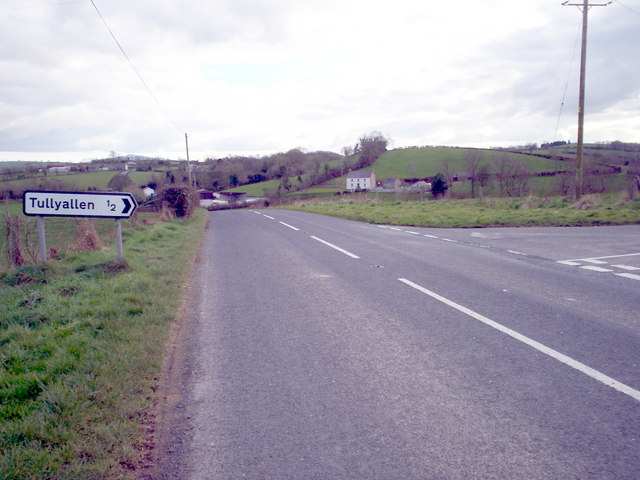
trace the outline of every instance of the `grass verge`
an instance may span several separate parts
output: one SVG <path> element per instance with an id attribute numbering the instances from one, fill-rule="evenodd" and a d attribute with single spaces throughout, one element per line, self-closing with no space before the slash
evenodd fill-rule
<path id="1" fill-rule="evenodd" d="M 640 223 L 640 200 L 629 202 L 623 202 L 611 197 L 597 196 L 589 196 L 577 203 L 570 203 L 561 199 L 533 198 L 509 199 L 459 200 L 448 200 L 416 202 L 396 202 L 380 201 L 372 196 L 363 196 L 358 199 L 326 202 L 301 202 L 284 208 L 322 214 L 371 223 L 396 225 L 457 228 L 484 227 L 557 226 L 586 226 L 636 224 Z"/>
<path id="2" fill-rule="evenodd" d="M 125 232 L 124 245 L 126 264 L 116 263 L 114 251 L 62 255 L 62 259 L 44 266 L 29 265 L 0 275 L 0 298 L 4 307 L 0 316 L 0 479 L 135 479 L 148 458 L 150 430 L 153 426 L 152 409 L 167 338 L 181 301 L 181 288 L 198 246 L 207 216 L 199 209 L 191 219 L 138 227 Z"/>

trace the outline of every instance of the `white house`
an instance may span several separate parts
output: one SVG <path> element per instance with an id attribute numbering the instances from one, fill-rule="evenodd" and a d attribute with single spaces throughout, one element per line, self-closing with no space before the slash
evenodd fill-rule
<path id="1" fill-rule="evenodd" d="M 375 173 L 371 170 L 361 170 L 357 171 L 351 172 L 347 175 L 346 188 L 349 191 L 364 190 L 368 190 L 376 186 L 376 182 Z"/>
<path id="2" fill-rule="evenodd" d="M 54 173 L 65 172 L 69 172 L 72 170 L 72 166 L 68 166 L 64 165 L 66 166 L 52 166 L 48 167 L 48 172 Z"/>

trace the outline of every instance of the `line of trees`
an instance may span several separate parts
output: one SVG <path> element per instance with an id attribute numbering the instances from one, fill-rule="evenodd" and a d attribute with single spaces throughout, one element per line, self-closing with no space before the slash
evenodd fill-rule
<path id="1" fill-rule="evenodd" d="M 355 145 L 344 147 L 341 155 L 333 152 L 320 151 L 316 152 L 305 152 L 299 148 L 262 157 L 232 156 L 220 159 L 207 159 L 204 164 L 197 167 L 196 180 L 199 187 L 218 191 L 230 188 L 271 180 L 279 180 L 279 186 L 272 193 L 280 196 L 297 189 L 303 189 L 343 175 L 348 171 L 364 168 L 371 165 L 387 150 L 388 141 L 381 133 L 375 132 L 360 137 Z M 294 186 L 291 181 L 292 177 L 297 179 Z"/>

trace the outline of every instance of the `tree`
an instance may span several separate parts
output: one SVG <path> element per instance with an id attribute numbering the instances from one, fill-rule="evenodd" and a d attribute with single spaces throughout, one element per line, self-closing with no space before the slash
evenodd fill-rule
<path id="1" fill-rule="evenodd" d="M 359 143 L 356 147 L 356 151 L 360 156 L 360 165 L 356 168 L 361 168 L 373 164 L 383 153 L 387 151 L 388 140 L 379 132 L 374 132 L 368 135 L 364 135 L 359 139 Z"/>
<path id="2" fill-rule="evenodd" d="M 239 183 L 238 177 L 235 173 L 231 173 L 233 174 L 229 175 L 229 186 L 232 187 L 236 187 Z"/>
<path id="3" fill-rule="evenodd" d="M 501 197 L 507 196 L 512 197 L 519 196 L 523 196 L 528 188 L 528 184 L 531 174 L 527 165 L 520 160 L 514 159 L 507 154 L 502 154 L 495 163 L 496 176 L 499 182 L 500 194 Z"/>
<path id="4" fill-rule="evenodd" d="M 445 178 L 442 172 L 437 173 L 432 182 L 431 191 L 435 199 L 442 198 L 446 193 L 449 187 L 449 185 Z"/>
<path id="5" fill-rule="evenodd" d="M 351 146 L 346 146 L 342 148 L 342 152 L 344 156 L 345 157 L 349 157 L 353 155 L 354 155 L 355 148 Z"/>
<path id="6" fill-rule="evenodd" d="M 466 155 L 466 161 L 467 171 L 469 176 L 471 180 L 471 197 L 476 198 L 477 191 L 479 186 L 479 175 L 481 164 L 481 155 L 479 151 L 475 150 L 469 150 Z"/>
<path id="7" fill-rule="evenodd" d="M 108 189 L 112 191 L 116 191 L 118 192 L 123 191 L 132 184 L 132 182 L 128 175 L 122 173 L 128 173 L 126 172 L 120 172 L 112 177 L 108 184 Z"/>

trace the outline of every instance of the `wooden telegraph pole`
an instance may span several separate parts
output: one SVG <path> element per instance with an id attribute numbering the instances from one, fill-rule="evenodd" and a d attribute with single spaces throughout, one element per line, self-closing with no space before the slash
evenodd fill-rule
<path id="1" fill-rule="evenodd" d="M 577 200 L 581 198 L 583 192 L 584 178 L 584 109 L 586 85 L 586 69 L 588 12 L 591 7 L 596 6 L 606 6 L 612 3 L 611 1 L 604 3 L 589 3 L 589 0 L 584 0 L 579 3 L 571 3 L 567 0 L 561 4 L 567 6 L 576 6 L 581 9 L 583 17 L 582 26 L 582 41 L 581 56 L 580 79 L 579 96 L 578 119 L 578 140 L 577 153 L 576 184 L 575 195 Z"/>
<path id="2" fill-rule="evenodd" d="M 187 162 L 188 178 L 189 186 L 191 187 L 193 186 L 193 182 L 191 169 L 190 164 L 189 152 L 188 137 L 187 133 L 185 133 L 186 154 L 187 158 Z"/>

